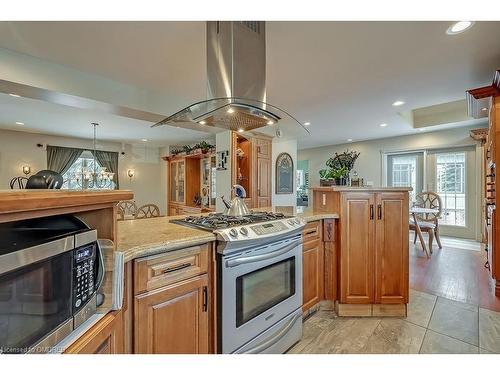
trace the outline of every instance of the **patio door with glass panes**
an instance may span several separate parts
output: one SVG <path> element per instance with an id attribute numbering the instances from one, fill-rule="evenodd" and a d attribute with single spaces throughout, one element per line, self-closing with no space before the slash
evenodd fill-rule
<path id="1" fill-rule="evenodd" d="M 446 235 L 469 238 L 474 238 L 476 230 L 476 206 L 475 159 L 475 152 L 473 148 L 463 148 L 459 149 L 428 151 L 427 162 L 427 189 L 434 191 L 441 197 L 443 207 L 443 211 L 439 222 L 442 234 Z"/>

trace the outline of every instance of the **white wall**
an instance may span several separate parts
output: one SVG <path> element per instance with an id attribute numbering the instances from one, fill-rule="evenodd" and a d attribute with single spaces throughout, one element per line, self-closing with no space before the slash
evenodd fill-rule
<path id="1" fill-rule="evenodd" d="M 453 146 L 474 145 L 477 143 L 469 136 L 469 131 L 474 128 L 478 128 L 478 125 L 473 127 L 466 127 L 434 132 L 430 132 L 420 133 L 413 135 L 358 142 L 307 149 L 299 150 L 298 155 L 298 160 L 309 160 L 309 175 L 311 187 L 319 186 L 319 170 L 325 168 L 325 161 L 337 152 L 340 153 L 348 149 L 360 152 L 360 156 L 356 162 L 354 169 L 364 181 L 373 181 L 374 186 L 382 186 L 382 152 L 414 149 L 423 148 L 429 148 Z"/>
<path id="2" fill-rule="evenodd" d="M 296 206 L 296 195 L 297 187 L 295 183 L 295 179 L 297 167 L 297 140 L 290 140 L 282 141 L 278 138 L 273 138 L 272 151 L 272 206 Z M 294 190 L 293 194 L 276 194 L 276 160 L 278 155 L 283 152 L 287 152 L 292 158 L 294 166 L 293 177 L 294 175 Z"/>
<path id="3" fill-rule="evenodd" d="M 92 140 L 54 136 L 5 130 L 0 130 L 0 189 L 9 189 L 9 182 L 13 177 L 22 175 L 22 165 L 30 165 L 32 173 L 46 168 L 46 149 L 37 146 L 38 143 L 65 147 L 92 148 Z M 165 162 L 159 158 L 159 150 L 155 148 L 145 149 L 144 145 L 137 146 L 125 145 L 125 156 L 119 156 L 119 175 L 120 189 L 131 189 L 134 193 L 134 198 L 137 204 L 153 203 L 159 206 L 163 215 L 165 213 L 166 203 L 166 176 Z M 122 152 L 121 143 L 97 141 L 100 150 Z M 135 169 L 135 175 L 131 182 L 127 174 L 127 169 Z"/>

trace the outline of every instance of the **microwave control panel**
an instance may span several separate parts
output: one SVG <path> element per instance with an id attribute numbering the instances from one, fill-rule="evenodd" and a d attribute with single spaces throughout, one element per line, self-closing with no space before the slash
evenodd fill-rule
<path id="1" fill-rule="evenodd" d="M 95 288 L 94 282 L 96 269 L 95 270 L 96 254 L 96 243 L 79 248 L 74 251 L 74 266 L 73 295 L 73 307 L 76 311 L 88 301 L 94 294 Z"/>

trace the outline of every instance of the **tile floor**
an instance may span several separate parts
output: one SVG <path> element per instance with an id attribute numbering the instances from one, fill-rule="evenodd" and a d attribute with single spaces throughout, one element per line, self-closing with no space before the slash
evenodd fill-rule
<path id="1" fill-rule="evenodd" d="M 407 318 L 341 318 L 331 311 L 319 311 L 307 318 L 304 323 L 303 338 L 287 352 L 291 354 L 306 353 L 310 354 L 329 353 L 379 353 L 388 354 L 405 353 L 412 354 L 421 353 L 430 354 L 435 353 L 480 354 L 500 353 L 500 313 L 482 308 L 476 305 L 455 301 L 411 289 Z"/>

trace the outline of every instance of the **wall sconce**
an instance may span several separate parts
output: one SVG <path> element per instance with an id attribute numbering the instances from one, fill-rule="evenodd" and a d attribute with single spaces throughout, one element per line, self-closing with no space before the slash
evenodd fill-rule
<path id="1" fill-rule="evenodd" d="M 128 169 L 127 172 L 127 174 L 130 180 L 131 181 L 135 174 L 135 170 L 133 169 Z"/>
<path id="2" fill-rule="evenodd" d="M 22 165 L 22 170 L 25 175 L 29 175 L 31 172 L 31 167 L 28 165 L 24 165 L 23 167 Z"/>

